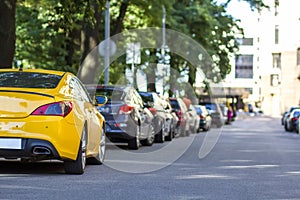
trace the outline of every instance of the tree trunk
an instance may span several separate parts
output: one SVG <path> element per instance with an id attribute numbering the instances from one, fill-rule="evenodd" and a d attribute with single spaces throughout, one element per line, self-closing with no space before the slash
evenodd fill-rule
<path id="1" fill-rule="evenodd" d="M 99 4 L 94 0 L 91 6 L 87 6 L 87 11 L 88 13 L 88 9 L 94 9 L 94 16 L 96 21 L 94 25 L 90 24 L 89 22 L 85 22 L 83 26 L 82 37 L 81 35 L 82 41 L 81 45 L 82 55 L 81 62 L 81 66 L 78 72 L 78 76 L 84 84 L 91 84 L 95 83 L 97 69 L 99 66 L 99 58 L 98 60 L 99 55 L 98 50 L 94 48 L 99 44 L 101 36 L 100 35 L 100 28 L 102 13 L 99 8 Z"/>
<path id="2" fill-rule="evenodd" d="M 15 31 L 15 16 L 16 4 L 16 0 L 1 0 L 0 3 L 0 56 L 0 68 L 12 68 L 13 58 L 14 60 L 15 46 L 15 42 L 16 38 Z"/>
<path id="3" fill-rule="evenodd" d="M 155 70 L 156 68 L 156 64 L 152 63 L 150 63 L 148 68 L 147 71 L 147 75 L 146 73 L 147 79 L 147 91 L 152 92 L 156 92 L 156 74 Z"/>
<path id="4" fill-rule="evenodd" d="M 117 18 L 116 22 L 114 23 L 114 27 L 115 27 L 112 32 L 113 34 L 111 35 L 115 35 L 121 32 L 123 28 L 123 21 L 129 4 L 127 0 L 123 1 L 122 1 L 119 12 L 119 16 Z"/>

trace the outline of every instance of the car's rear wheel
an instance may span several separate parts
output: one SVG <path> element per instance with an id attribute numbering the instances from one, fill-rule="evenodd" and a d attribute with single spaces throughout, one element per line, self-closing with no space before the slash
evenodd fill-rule
<path id="1" fill-rule="evenodd" d="M 87 135 L 86 128 L 83 129 L 82 138 L 79 147 L 77 157 L 75 161 L 65 161 L 64 164 L 64 169 L 67 174 L 83 174 L 86 164 L 86 151 L 87 139 Z"/>
<path id="2" fill-rule="evenodd" d="M 172 127 L 171 129 L 170 127 L 169 133 L 165 138 L 166 141 L 172 141 L 173 135 Z"/>
<path id="3" fill-rule="evenodd" d="M 163 143 L 165 141 L 164 132 L 163 130 L 166 128 L 164 126 L 166 125 L 162 125 L 161 129 L 159 131 L 155 136 L 155 142 L 159 143 Z"/>
<path id="4" fill-rule="evenodd" d="M 128 143 L 128 148 L 134 150 L 138 150 L 140 145 L 139 133 L 139 129 L 140 128 L 136 127 L 135 132 L 136 132 L 135 137 L 129 140 Z"/>
<path id="5" fill-rule="evenodd" d="M 100 142 L 98 150 L 98 154 L 94 157 L 88 159 L 88 163 L 90 164 L 93 164 L 100 165 L 104 163 L 105 156 L 106 150 L 106 139 L 105 130 L 103 126 L 102 130 L 101 139 L 100 137 Z"/>
<path id="6" fill-rule="evenodd" d="M 147 139 L 141 141 L 142 145 L 146 146 L 150 146 L 154 143 L 155 131 L 153 125 L 148 125 L 150 126 L 149 129 L 149 134 L 147 138 Z"/>

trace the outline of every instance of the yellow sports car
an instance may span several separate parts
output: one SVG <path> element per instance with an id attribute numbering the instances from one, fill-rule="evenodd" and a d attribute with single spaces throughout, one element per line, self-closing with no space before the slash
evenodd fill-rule
<path id="1" fill-rule="evenodd" d="M 77 174 L 83 174 L 86 163 L 90 162 L 94 164 L 103 164 L 105 153 L 105 119 L 95 107 L 106 103 L 106 98 L 98 98 L 97 103 L 91 99 L 85 87 L 76 76 L 68 72 L 64 72 L 48 70 L 28 69 L 0 69 L 0 157 L 8 159 L 15 159 L 20 158 L 24 161 L 32 161 L 50 159 L 55 159 L 64 161 L 64 168 L 66 173 Z"/>

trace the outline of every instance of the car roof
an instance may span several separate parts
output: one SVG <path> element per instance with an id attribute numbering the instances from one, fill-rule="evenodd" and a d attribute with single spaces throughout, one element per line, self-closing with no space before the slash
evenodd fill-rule
<path id="1" fill-rule="evenodd" d="M 63 71 L 54 70 L 42 69 L 21 69 L 23 70 L 17 69 L 0 69 L 0 73 L 5 72 L 27 72 L 40 73 L 53 74 L 62 76 L 63 75 L 67 72 Z"/>
<path id="2" fill-rule="evenodd" d="M 135 89 L 131 86 L 117 85 L 107 85 L 91 84 L 87 84 L 85 85 L 89 90 L 98 89 L 114 90 L 127 91 L 130 89 Z"/>

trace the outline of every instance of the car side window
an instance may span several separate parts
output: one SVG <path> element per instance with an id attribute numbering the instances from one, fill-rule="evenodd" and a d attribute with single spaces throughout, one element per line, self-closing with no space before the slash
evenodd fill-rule
<path id="1" fill-rule="evenodd" d="M 132 90 L 132 95 L 134 103 L 135 104 L 141 106 L 139 107 L 143 107 L 143 102 L 139 94 L 134 90 Z"/>
<path id="2" fill-rule="evenodd" d="M 133 100 L 132 93 L 130 89 L 129 90 L 125 90 L 124 92 L 125 94 L 124 101 L 127 103 L 132 104 Z"/>
<path id="3" fill-rule="evenodd" d="M 91 104 L 91 99 L 86 89 L 80 82 L 77 78 L 74 77 L 73 79 L 76 86 L 75 91 L 76 91 L 75 94 L 77 97 L 79 99 L 86 102 L 90 102 Z"/>

